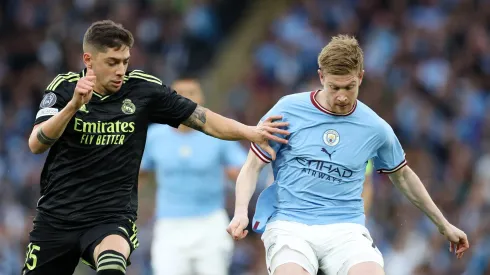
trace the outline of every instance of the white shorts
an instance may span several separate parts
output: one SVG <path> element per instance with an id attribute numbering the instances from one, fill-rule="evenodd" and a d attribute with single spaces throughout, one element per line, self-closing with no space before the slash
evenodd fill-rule
<path id="1" fill-rule="evenodd" d="M 204 217 L 197 217 L 177 219 L 162 219 L 157 221 L 154 231 L 154 238 L 152 246 L 152 267 L 155 275 L 186 275 L 190 274 L 209 275 L 224 275 L 228 274 L 228 270 L 231 259 L 233 248 L 233 241 L 226 231 L 229 221 L 228 216 L 224 210 L 221 210 Z"/>
<path id="2" fill-rule="evenodd" d="M 319 269 L 326 275 L 347 275 L 350 268 L 356 264 L 364 262 L 377 262 L 382 268 L 384 264 L 383 258 L 381 253 L 374 244 L 368 229 L 361 225 L 348 223 L 325 225 L 316 225 L 310 226 L 298 223 L 283 221 L 276 221 L 267 225 L 266 229 L 262 237 L 266 251 L 266 262 L 270 274 L 273 274 L 276 268 L 281 265 L 287 263 L 295 263 L 301 266 L 312 275 L 316 275 Z M 284 253 L 290 249 L 295 253 Z"/>

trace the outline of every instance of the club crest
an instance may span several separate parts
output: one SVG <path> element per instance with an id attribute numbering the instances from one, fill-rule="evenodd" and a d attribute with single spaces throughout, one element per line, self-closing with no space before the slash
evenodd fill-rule
<path id="1" fill-rule="evenodd" d="M 129 114 L 133 114 L 136 110 L 136 108 L 135 106 L 130 99 L 125 99 L 123 102 L 122 109 L 121 107 L 122 112 L 129 115 Z"/>
<path id="2" fill-rule="evenodd" d="M 337 131 L 333 130 L 327 130 L 323 135 L 323 140 L 326 145 L 330 146 L 334 146 L 338 144 L 340 140 L 340 137 Z"/>

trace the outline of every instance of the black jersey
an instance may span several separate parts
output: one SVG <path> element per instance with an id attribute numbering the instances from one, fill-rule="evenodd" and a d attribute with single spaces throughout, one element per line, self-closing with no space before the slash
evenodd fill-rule
<path id="1" fill-rule="evenodd" d="M 127 72 L 121 89 L 114 94 L 104 96 L 94 92 L 90 102 L 81 107 L 72 118 L 60 139 L 50 149 L 41 176 L 41 197 L 37 205 L 38 214 L 36 220 L 48 221 L 53 226 L 66 229 L 88 227 L 102 222 L 118 221 L 122 218 L 136 220 L 137 206 L 137 184 L 140 164 L 146 140 L 147 127 L 151 123 L 159 123 L 177 127 L 192 114 L 197 104 L 186 98 L 181 96 L 166 86 L 157 78 L 138 70 Z M 35 124 L 39 124 L 59 112 L 72 98 L 77 81 L 86 74 L 85 70 L 79 73 L 70 73 L 58 75 L 47 88 L 36 117 Z"/>

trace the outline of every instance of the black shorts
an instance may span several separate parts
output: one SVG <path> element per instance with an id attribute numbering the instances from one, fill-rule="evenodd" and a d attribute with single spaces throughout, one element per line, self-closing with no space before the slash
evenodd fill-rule
<path id="1" fill-rule="evenodd" d="M 132 253 L 139 245 L 137 238 L 137 227 L 132 221 L 129 220 L 118 223 L 113 223 L 101 224 L 91 228 L 80 230 L 61 231 L 52 227 L 47 223 L 43 222 L 35 222 L 33 230 L 30 233 L 30 242 L 27 248 L 26 257 L 22 275 L 72 275 L 81 257 L 82 262 L 95 269 L 96 264 L 93 255 L 95 248 L 106 236 L 113 235 L 120 235 L 128 241 Z M 129 258 L 127 264 L 130 265 Z"/>

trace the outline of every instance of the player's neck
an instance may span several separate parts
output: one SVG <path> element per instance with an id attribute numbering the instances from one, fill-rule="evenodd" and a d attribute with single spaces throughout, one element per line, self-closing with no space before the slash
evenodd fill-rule
<path id="1" fill-rule="evenodd" d="M 96 82 L 95 84 L 94 91 L 96 93 L 103 96 L 110 95 L 111 93 L 104 88 L 104 87 L 100 85 Z"/>
<path id="2" fill-rule="evenodd" d="M 340 110 L 336 108 L 335 108 L 328 103 L 327 94 L 324 90 L 320 90 L 316 95 L 315 98 L 318 103 L 319 104 L 325 109 L 330 112 L 336 114 L 341 115 L 345 115 L 351 113 L 353 108 L 354 108 L 354 105 L 350 106 L 351 107 L 344 109 L 346 110 Z"/>

